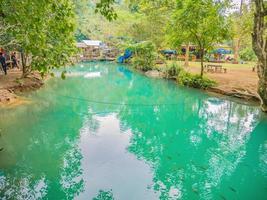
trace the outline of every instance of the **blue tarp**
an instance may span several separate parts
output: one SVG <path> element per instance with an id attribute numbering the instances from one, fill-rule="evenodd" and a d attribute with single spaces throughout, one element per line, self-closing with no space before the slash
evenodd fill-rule
<path id="1" fill-rule="evenodd" d="M 162 50 L 161 53 L 166 54 L 177 54 L 177 51 L 175 50 Z"/>
<path id="2" fill-rule="evenodd" d="M 228 50 L 221 48 L 217 49 L 212 51 L 213 54 L 232 54 L 232 51 L 230 50 Z"/>

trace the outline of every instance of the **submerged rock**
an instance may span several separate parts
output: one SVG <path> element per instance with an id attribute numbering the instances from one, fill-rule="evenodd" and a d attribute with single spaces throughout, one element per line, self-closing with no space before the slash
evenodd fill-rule
<path id="1" fill-rule="evenodd" d="M 152 70 L 145 72 L 145 75 L 149 77 L 158 78 L 163 78 L 164 76 L 164 74 L 163 73 L 156 70 Z"/>

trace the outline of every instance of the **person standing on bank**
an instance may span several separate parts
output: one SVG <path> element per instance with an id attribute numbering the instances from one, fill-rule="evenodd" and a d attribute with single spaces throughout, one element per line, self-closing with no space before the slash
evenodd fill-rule
<path id="1" fill-rule="evenodd" d="M 7 68 L 6 61 L 5 57 L 4 57 L 2 52 L 0 52 L 0 62 L 2 66 L 3 70 L 5 74 L 6 76 L 7 74 Z"/>
<path id="2" fill-rule="evenodd" d="M 12 65 L 14 69 L 15 67 L 19 69 L 18 62 L 17 64 L 16 52 L 13 52 L 12 56 L 11 54 Z"/>

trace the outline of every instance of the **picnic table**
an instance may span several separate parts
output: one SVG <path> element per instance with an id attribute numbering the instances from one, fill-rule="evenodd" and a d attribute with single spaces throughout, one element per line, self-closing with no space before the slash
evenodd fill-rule
<path id="1" fill-rule="evenodd" d="M 222 72 L 226 73 L 227 71 L 227 70 L 225 67 L 224 69 L 222 65 L 208 64 L 209 65 L 205 65 L 204 67 L 207 72 L 216 73 L 224 73 Z"/>

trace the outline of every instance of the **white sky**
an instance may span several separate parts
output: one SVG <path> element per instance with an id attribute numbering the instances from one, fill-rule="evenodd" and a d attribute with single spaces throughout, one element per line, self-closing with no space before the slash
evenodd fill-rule
<path id="1" fill-rule="evenodd" d="M 233 9 L 239 9 L 241 0 L 233 0 L 231 1 L 235 4 L 235 8 Z M 244 3 L 248 3 L 250 1 L 248 0 L 243 0 Z"/>

